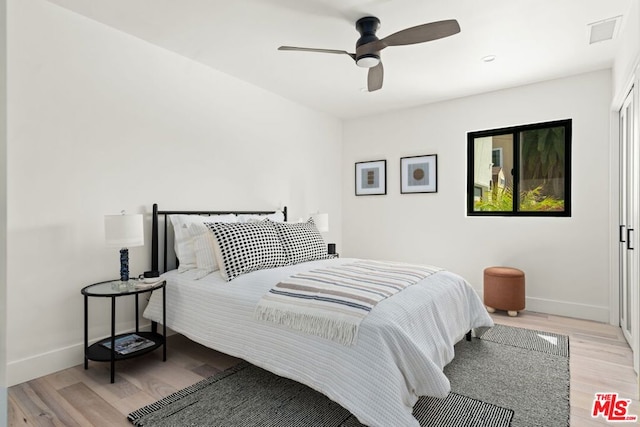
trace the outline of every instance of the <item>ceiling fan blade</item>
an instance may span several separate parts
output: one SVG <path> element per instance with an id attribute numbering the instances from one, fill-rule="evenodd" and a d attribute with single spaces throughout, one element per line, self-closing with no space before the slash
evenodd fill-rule
<path id="1" fill-rule="evenodd" d="M 358 46 L 356 52 L 357 57 L 367 54 L 378 52 L 389 46 L 407 45 L 431 41 L 450 36 L 460 32 L 460 27 L 456 19 L 452 20 L 437 21 L 405 29 L 390 35 L 382 39 Z"/>
<path id="2" fill-rule="evenodd" d="M 456 19 L 438 21 L 416 26 L 399 31 L 380 40 L 385 46 L 389 46 L 406 45 L 426 42 L 450 36 L 460 32 L 460 27 Z"/>
<path id="3" fill-rule="evenodd" d="M 294 51 L 313 52 L 320 53 L 341 54 L 345 54 L 349 56 L 355 60 L 355 54 L 353 54 L 343 50 L 324 49 L 312 48 L 296 47 L 290 46 L 280 46 L 277 50 L 286 51 Z"/>
<path id="4" fill-rule="evenodd" d="M 368 91 L 371 92 L 381 89 L 383 84 L 384 71 L 383 66 L 381 61 L 377 66 L 370 68 L 368 74 Z"/>

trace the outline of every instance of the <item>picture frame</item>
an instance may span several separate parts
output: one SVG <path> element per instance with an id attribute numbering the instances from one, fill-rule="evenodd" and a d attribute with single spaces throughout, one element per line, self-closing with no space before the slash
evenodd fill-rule
<path id="1" fill-rule="evenodd" d="M 376 195 L 386 195 L 386 160 L 374 160 L 376 161 L 355 162 L 355 192 L 356 196 Z"/>
<path id="2" fill-rule="evenodd" d="M 402 157 L 400 160 L 401 186 L 401 194 L 420 193 L 433 193 L 437 192 L 437 154 L 426 155 L 407 157 Z"/>

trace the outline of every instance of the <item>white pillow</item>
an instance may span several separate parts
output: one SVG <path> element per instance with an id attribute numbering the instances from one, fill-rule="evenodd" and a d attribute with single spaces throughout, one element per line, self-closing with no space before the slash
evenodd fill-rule
<path id="1" fill-rule="evenodd" d="M 237 215 L 238 223 L 250 223 L 263 221 L 268 219 L 274 222 L 284 222 L 284 213 L 281 211 L 276 211 L 271 214 L 262 215 L 246 214 L 241 214 Z"/>
<path id="2" fill-rule="evenodd" d="M 217 243 L 214 235 L 204 223 L 193 223 L 189 225 L 189 231 L 193 237 L 193 248 L 195 253 L 196 263 L 196 267 L 195 280 L 199 279 L 215 271 L 219 270 L 219 265 L 217 260 L 219 256 L 216 252 Z"/>
<path id="3" fill-rule="evenodd" d="M 207 216 L 178 214 L 169 216 L 174 229 L 174 249 L 179 262 L 178 272 L 183 272 L 188 270 L 197 268 L 197 263 L 195 251 L 193 245 L 193 240 L 195 236 L 189 230 L 189 225 L 194 223 L 199 224 L 206 222 L 214 222 L 233 223 L 237 222 L 237 216 L 233 214 Z"/>

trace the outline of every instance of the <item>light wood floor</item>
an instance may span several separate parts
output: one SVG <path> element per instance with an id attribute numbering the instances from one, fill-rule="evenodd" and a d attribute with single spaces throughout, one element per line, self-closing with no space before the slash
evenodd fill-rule
<path id="1" fill-rule="evenodd" d="M 160 351 L 138 358 L 116 363 L 116 383 L 109 384 L 109 363 L 90 362 L 88 371 L 80 365 L 9 388 L 9 426 L 131 426 L 125 416 L 135 410 L 237 363 L 238 359 L 207 349 L 175 334 L 168 341 L 168 360 L 162 363 Z M 524 312 L 514 319 L 500 313 L 491 315 L 497 323 L 570 335 L 571 425 L 581 427 L 608 425 L 602 418 L 592 419 L 590 414 L 595 392 L 617 392 L 622 397 L 633 400 L 630 414 L 640 415 L 638 380 L 632 368 L 632 355 L 619 329 L 605 324 L 528 312 Z"/>

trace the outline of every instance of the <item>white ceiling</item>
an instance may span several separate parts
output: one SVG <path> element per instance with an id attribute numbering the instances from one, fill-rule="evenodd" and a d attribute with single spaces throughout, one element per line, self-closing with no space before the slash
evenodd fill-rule
<path id="1" fill-rule="evenodd" d="M 588 24 L 621 15 L 623 28 L 632 0 L 93 0 L 48 0 L 54 3 L 297 102 L 341 118 L 350 118 L 367 115 L 611 67 L 619 43 L 618 39 L 588 45 Z M 418 45 L 389 47 L 382 52 L 385 74 L 384 86 L 379 92 L 365 92 L 367 70 L 360 68 L 346 55 L 277 51 L 278 46 L 287 45 L 355 51 L 355 42 L 359 36 L 354 25 L 356 19 L 367 15 L 377 16 L 382 22 L 377 34 L 380 38 L 408 27 L 444 19 L 458 19 L 462 33 L 446 38 Z M 496 61 L 485 63 L 481 58 L 488 55 L 496 55 Z"/>

